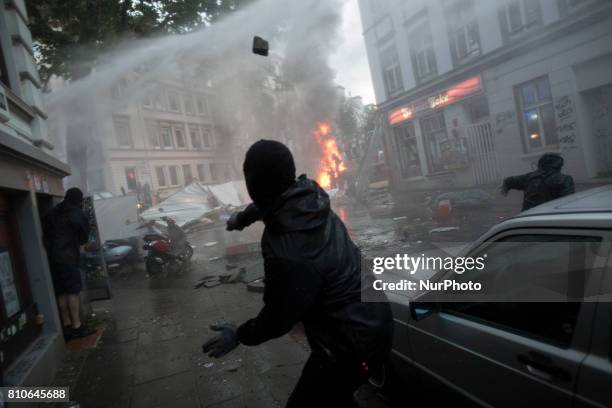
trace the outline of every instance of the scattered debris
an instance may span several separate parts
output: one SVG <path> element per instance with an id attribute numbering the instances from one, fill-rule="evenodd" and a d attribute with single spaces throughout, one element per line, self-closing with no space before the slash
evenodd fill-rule
<path id="1" fill-rule="evenodd" d="M 221 259 L 222 259 L 222 257 L 216 256 L 214 257 L 212 257 L 207 260 L 210 262 L 212 262 L 217 261 Z"/>
<path id="2" fill-rule="evenodd" d="M 206 368 L 210 368 L 214 366 L 214 363 L 212 362 L 207 362 L 209 363 L 205 363 L 204 366 Z"/>
<path id="3" fill-rule="evenodd" d="M 215 279 L 204 282 L 203 286 L 207 288 L 212 288 L 221 285 L 222 283 L 218 276 Z"/>
<path id="4" fill-rule="evenodd" d="M 219 243 L 216 241 L 210 241 L 212 242 L 208 242 L 203 245 L 206 247 L 211 247 L 216 245 Z"/>
<path id="5" fill-rule="evenodd" d="M 228 362 L 227 366 L 225 368 L 226 371 L 230 372 L 234 372 L 236 371 L 243 366 L 242 359 L 238 359 L 238 360 Z"/>
<path id="6" fill-rule="evenodd" d="M 248 284 L 247 285 L 247 290 L 251 292 L 259 293 L 263 293 L 265 288 L 265 285 L 263 279 L 258 279 Z"/>
<path id="7" fill-rule="evenodd" d="M 205 285 L 207 284 L 206 283 L 216 280 L 218 280 L 218 276 L 214 275 L 207 275 L 203 277 L 194 285 L 193 289 L 197 289 L 203 287 L 209 287 Z"/>
<path id="8" fill-rule="evenodd" d="M 263 261 L 259 261 L 245 266 L 241 268 L 244 272 L 242 278 L 242 282 L 247 283 L 247 284 L 255 281 L 264 277 L 264 266 Z"/>
<path id="9" fill-rule="evenodd" d="M 242 277 L 245 273 L 245 270 L 242 268 L 238 269 L 237 269 L 233 272 L 219 275 L 219 279 L 221 283 L 237 283 L 242 281 Z"/>
<path id="10" fill-rule="evenodd" d="M 430 234 L 447 232 L 460 230 L 460 228 L 458 227 L 448 226 L 450 227 L 442 227 L 434 228 L 429 231 Z"/>

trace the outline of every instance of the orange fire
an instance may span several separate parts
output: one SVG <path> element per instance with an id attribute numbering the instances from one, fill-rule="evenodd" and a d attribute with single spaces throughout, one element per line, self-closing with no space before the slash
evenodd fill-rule
<path id="1" fill-rule="evenodd" d="M 347 169 L 341 153 L 337 145 L 335 138 L 330 134 L 331 128 L 330 124 L 323 122 L 317 123 L 317 128 L 314 133 L 317 142 L 321 151 L 321 156 L 317 172 L 317 181 L 322 188 L 327 189 L 336 187 L 336 182 L 341 173 Z"/>

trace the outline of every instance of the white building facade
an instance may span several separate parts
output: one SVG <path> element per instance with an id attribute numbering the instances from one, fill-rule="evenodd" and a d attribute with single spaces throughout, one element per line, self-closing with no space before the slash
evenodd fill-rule
<path id="1" fill-rule="evenodd" d="M 81 173 L 72 178 L 70 184 L 81 186 L 91 193 L 108 191 L 116 195 L 135 193 L 147 183 L 152 193 L 162 199 L 195 180 L 212 184 L 223 183 L 235 177 L 228 138 L 218 132 L 213 118 L 215 95 L 212 89 L 204 81 L 191 78 L 170 78 L 152 81 L 141 80 L 142 74 L 135 72 L 96 92 L 94 97 L 82 106 L 72 106 L 61 114 L 54 109 L 67 109 L 65 105 L 54 108 L 50 114 L 52 130 L 57 140 L 65 140 L 66 160 Z M 78 115 L 69 113 L 80 109 L 84 110 Z M 74 116 L 87 119 L 80 122 Z"/>
<path id="2" fill-rule="evenodd" d="M 533 170 L 539 156 L 545 152 L 559 152 L 565 160 L 564 172 L 572 175 L 577 183 L 599 182 L 612 175 L 612 9 L 612 2 L 603 0 L 430 0 L 426 1 L 360 0 L 364 34 L 377 103 L 388 125 L 383 138 L 392 184 L 396 191 L 499 185 L 503 177 Z"/>

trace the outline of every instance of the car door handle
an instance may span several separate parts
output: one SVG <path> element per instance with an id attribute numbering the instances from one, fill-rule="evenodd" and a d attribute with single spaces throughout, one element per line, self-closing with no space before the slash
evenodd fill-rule
<path id="1" fill-rule="evenodd" d="M 537 376 L 550 380 L 553 378 L 559 379 L 565 381 L 571 381 L 571 374 L 566 370 L 555 365 L 550 358 L 539 353 L 530 352 L 526 354 L 520 354 L 516 357 L 518 361 L 526 366 L 529 372 Z"/>

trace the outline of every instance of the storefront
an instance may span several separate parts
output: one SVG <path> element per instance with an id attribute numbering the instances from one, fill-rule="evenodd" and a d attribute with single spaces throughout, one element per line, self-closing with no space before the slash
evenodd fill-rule
<path id="1" fill-rule="evenodd" d="M 404 104 L 391 110 L 387 116 L 389 130 L 386 135 L 388 148 L 386 152 L 390 167 L 395 175 L 394 183 L 401 189 L 409 184 L 435 187 L 436 179 L 444 179 L 445 175 L 453 174 L 469 168 L 471 155 L 487 146 L 481 139 L 486 135 L 482 132 L 473 132 L 473 127 L 487 121 L 489 115 L 487 99 L 484 93 L 483 81 L 481 75 L 475 75 L 429 95 Z"/>
<path id="2" fill-rule="evenodd" d="M 52 205 L 55 198 L 63 195 L 62 178 L 67 175 L 69 167 L 37 149 L 0 132 L 0 367 L 3 384 L 33 384 L 45 380 L 59 362 L 63 353 L 63 341 L 53 288 L 44 249 L 42 244 L 41 215 Z"/>

